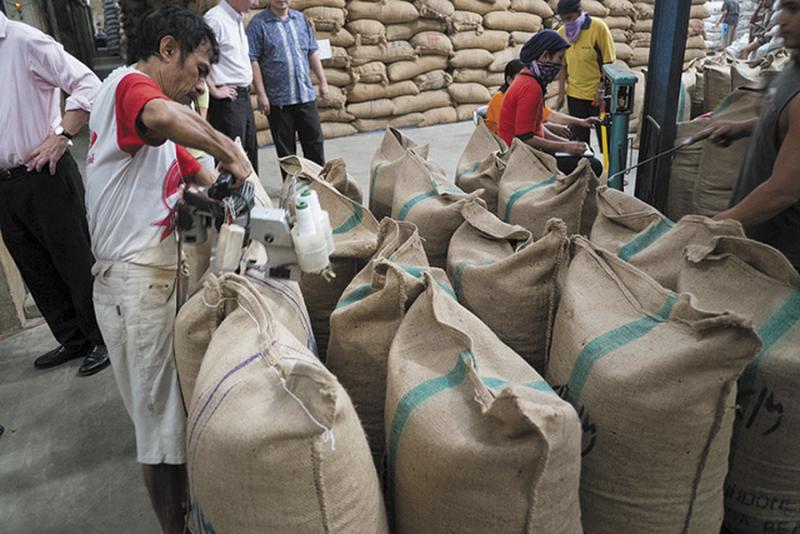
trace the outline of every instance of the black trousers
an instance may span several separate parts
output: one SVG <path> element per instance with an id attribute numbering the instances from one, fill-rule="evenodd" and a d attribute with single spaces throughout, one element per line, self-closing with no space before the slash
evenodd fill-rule
<path id="1" fill-rule="evenodd" d="M 235 100 L 210 98 L 207 119 L 212 126 L 232 139 L 239 137 L 243 147 L 254 170 L 258 175 L 258 152 L 255 120 L 250 100 L 248 88 L 239 87 L 237 91 L 237 96 Z"/>
<path id="2" fill-rule="evenodd" d="M 593 106 L 591 100 L 587 100 L 579 99 L 568 96 L 567 99 L 569 114 L 578 118 L 586 118 L 595 116 L 599 116 L 600 110 L 600 106 Z M 569 126 L 575 136 L 576 140 L 590 144 L 590 132 L 589 128 Z M 597 125 L 596 130 L 600 147 L 602 151 L 602 146 L 601 127 Z"/>
<path id="3" fill-rule="evenodd" d="M 557 165 L 560 171 L 566 174 L 572 173 L 577 167 L 580 161 L 584 157 L 578 156 L 557 156 L 556 159 Z M 589 158 L 593 173 L 598 177 L 603 173 L 603 165 L 601 161 L 594 157 Z"/>
<path id="4" fill-rule="evenodd" d="M 89 344 L 102 345 L 103 341 L 96 321 L 92 298 L 93 278 L 91 271 L 94 260 L 91 252 L 89 234 L 85 215 L 83 183 L 77 164 L 67 151 L 58 162 L 56 175 L 51 177 L 47 166 L 40 172 L 27 173 L 19 170 L 13 177 L 0 177 L 0 231 L 10 253 L 49 327 L 59 343 L 69 348 L 80 348 Z"/>
<path id="5" fill-rule="evenodd" d="M 323 138 L 318 111 L 315 102 L 308 103 L 285 106 L 271 106 L 268 118 L 276 150 L 279 157 L 283 157 L 296 154 L 296 138 L 299 138 L 303 153 L 303 157 L 323 166 L 325 162 L 323 142 Z"/>

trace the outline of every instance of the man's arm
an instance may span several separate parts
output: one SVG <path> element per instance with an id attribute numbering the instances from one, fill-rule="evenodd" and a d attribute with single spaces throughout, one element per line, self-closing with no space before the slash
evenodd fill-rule
<path id="1" fill-rule="evenodd" d="M 556 124 L 569 125 L 585 128 L 591 128 L 599 122 L 599 117 L 590 117 L 582 119 L 563 113 L 553 110 L 552 110 L 547 120 Z"/>
<path id="2" fill-rule="evenodd" d="M 800 97 L 795 96 L 787 107 L 788 117 L 788 131 L 783 141 L 773 168 L 772 175 L 735 206 L 717 215 L 714 219 L 735 219 L 742 223 L 745 227 L 755 225 L 771 219 L 800 200 L 800 180 L 797 175 L 796 169 L 800 168 Z"/>
<path id="3" fill-rule="evenodd" d="M 320 95 L 322 98 L 326 98 L 329 93 L 329 88 L 322 64 L 317 51 L 315 50 L 309 54 L 309 58 L 310 66 L 319 83 Z"/>
<path id="4" fill-rule="evenodd" d="M 229 138 L 216 130 L 189 107 L 172 101 L 157 98 L 148 101 L 144 106 L 139 116 L 141 123 L 158 137 L 171 140 L 181 146 L 203 150 L 213 156 L 221 162 L 223 167 L 230 171 L 236 179 L 237 184 L 243 182 L 252 172 L 252 168 L 244 152 Z"/>
<path id="5" fill-rule="evenodd" d="M 719 121 L 710 127 L 713 131 L 709 137 L 710 141 L 722 147 L 727 147 L 734 141 L 751 135 L 758 121 L 757 117 L 743 121 Z"/>
<path id="6" fill-rule="evenodd" d="M 521 140 L 536 149 L 552 154 L 559 152 L 564 152 L 575 155 L 583 155 L 586 151 L 587 147 L 585 143 L 574 141 L 561 141 L 542 138 L 535 135 Z"/>
<path id="7" fill-rule="evenodd" d="M 558 82 L 559 92 L 554 111 L 559 110 L 563 108 L 566 96 L 566 90 L 567 76 L 566 65 L 560 70 L 558 77 Z"/>
<path id="8" fill-rule="evenodd" d="M 251 62 L 253 74 L 253 80 L 256 92 L 258 109 L 268 116 L 270 112 L 270 103 L 266 93 L 263 78 L 259 64 L 255 61 Z"/>

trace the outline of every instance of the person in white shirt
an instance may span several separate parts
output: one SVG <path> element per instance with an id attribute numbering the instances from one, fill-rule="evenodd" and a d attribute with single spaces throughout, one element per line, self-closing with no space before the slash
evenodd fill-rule
<path id="1" fill-rule="evenodd" d="M 173 338 L 176 309 L 175 291 L 178 257 L 173 214 L 186 181 L 209 186 L 216 178 L 193 158 L 183 146 L 200 149 L 214 156 L 240 183 L 252 173 L 251 165 L 238 145 L 218 131 L 187 105 L 205 88 L 205 79 L 218 56 L 216 38 L 202 18 L 180 7 L 166 6 L 148 14 L 140 22 L 135 64 L 114 70 L 104 81 L 98 93 L 90 121 L 91 141 L 87 157 L 86 196 L 87 215 L 95 263 L 94 301 L 100 328 L 107 342 L 115 378 L 127 410 L 134 424 L 138 461 L 143 467 L 145 483 L 164 533 L 177 534 L 184 532 L 185 464 L 186 420 L 174 363 Z"/>
<path id="2" fill-rule="evenodd" d="M 255 172 L 258 173 L 258 152 L 255 121 L 249 94 L 249 87 L 253 79 L 250 63 L 248 41 L 243 22 L 244 15 L 249 9 L 258 5 L 258 0 L 220 0 L 218 5 L 206 12 L 204 19 L 214 32 L 220 47 L 220 61 L 212 66 L 208 81 L 210 96 L 207 119 L 213 126 L 233 139 L 239 137 Z"/>
<path id="3" fill-rule="evenodd" d="M 0 233 L 57 342 L 59 347 L 36 359 L 34 365 L 38 368 L 51 367 L 75 358 L 85 358 L 77 374 L 88 376 L 106 367 L 109 362 L 103 339 L 98 328 L 92 303 L 92 278 L 90 270 L 94 260 L 91 252 L 83 202 L 83 182 L 77 165 L 68 150 L 72 143 L 71 139 L 87 121 L 100 81 L 88 68 L 66 52 L 61 45 L 39 30 L 21 22 L 11 21 L 0 11 L 0 64 L 4 73 L 0 78 L 0 123 L 4 131 L 0 139 Z M 60 106 L 61 90 L 68 94 L 63 117 Z"/>

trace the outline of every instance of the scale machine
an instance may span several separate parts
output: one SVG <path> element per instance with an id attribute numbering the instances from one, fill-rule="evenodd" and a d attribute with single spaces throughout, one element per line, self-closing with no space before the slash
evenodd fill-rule
<path id="1" fill-rule="evenodd" d="M 603 68 L 603 81 L 605 89 L 605 95 L 603 105 L 605 109 L 604 128 L 607 132 L 606 147 L 608 186 L 623 191 L 624 179 L 623 170 L 627 168 L 628 148 L 629 144 L 628 139 L 630 116 L 633 111 L 635 86 L 638 80 L 634 73 L 624 67 L 614 64 L 605 64 Z"/>

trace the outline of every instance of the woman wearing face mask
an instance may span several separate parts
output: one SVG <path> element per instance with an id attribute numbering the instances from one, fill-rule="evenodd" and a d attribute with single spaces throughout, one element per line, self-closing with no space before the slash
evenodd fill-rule
<path id="1" fill-rule="evenodd" d="M 614 44 L 610 30 L 602 20 L 594 19 L 582 9 L 580 0 L 558 0 L 557 12 L 563 23 L 558 32 L 571 45 L 565 54 L 565 70 L 559 78 L 559 97 L 556 109 L 562 109 L 564 101 L 565 85 L 569 113 L 576 117 L 584 118 L 599 115 L 599 107 L 603 97 L 602 72 L 602 64 L 613 63 L 616 59 Z M 577 139 L 589 143 L 590 133 L 589 128 L 577 128 L 575 134 Z M 597 137 L 600 139 L 600 130 Z"/>
<path id="2" fill-rule="evenodd" d="M 555 134 L 544 126 L 543 118 L 546 86 L 557 77 L 562 65 L 564 54 L 569 45 L 558 33 L 552 30 L 542 30 L 530 38 L 523 47 L 520 53 L 520 59 L 526 67 L 520 72 L 506 92 L 500 115 L 498 135 L 510 145 L 515 137 L 535 148 L 556 155 L 559 168 L 562 172 L 568 173 L 573 171 L 588 148 L 587 143 L 580 141 L 572 141 Z M 588 128 L 597 123 L 597 117 L 577 118 L 552 110 L 547 118 L 550 122 L 567 126 Z M 590 159 L 594 173 L 599 176 L 602 171 L 602 163 L 594 157 Z"/>

